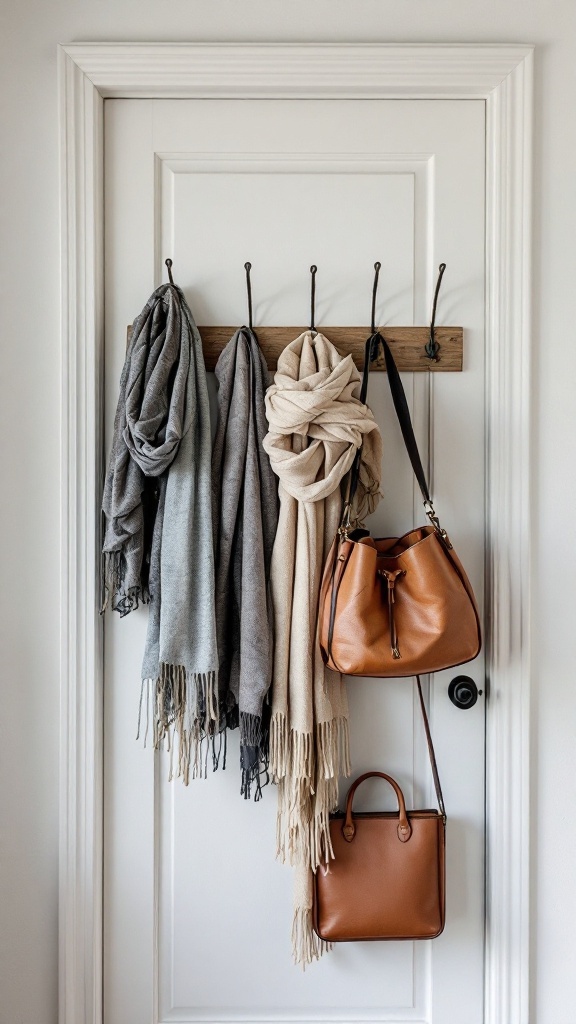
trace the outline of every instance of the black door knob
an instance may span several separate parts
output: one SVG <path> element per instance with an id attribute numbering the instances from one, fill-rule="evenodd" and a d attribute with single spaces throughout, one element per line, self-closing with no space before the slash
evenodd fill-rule
<path id="1" fill-rule="evenodd" d="M 479 691 L 474 680 L 469 676 L 461 675 L 454 678 L 449 684 L 448 693 L 450 699 L 455 706 L 461 709 L 466 709 L 470 708 L 477 702 L 478 696 L 482 694 L 481 690 Z"/>

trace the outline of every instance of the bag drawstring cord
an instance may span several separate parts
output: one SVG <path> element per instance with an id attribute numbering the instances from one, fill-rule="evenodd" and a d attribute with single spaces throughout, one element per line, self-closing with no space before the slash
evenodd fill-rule
<path id="1" fill-rule="evenodd" d="M 395 570 L 391 571 L 384 569 L 378 569 L 378 575 L 387 581 L 387 583 L 390 641 L 393 659 L 399 659 L 401 656 L 399 650 L 394 613 L 395 597 L 395 586 L 398 579 L 406 574 L 405 570 Z"/>

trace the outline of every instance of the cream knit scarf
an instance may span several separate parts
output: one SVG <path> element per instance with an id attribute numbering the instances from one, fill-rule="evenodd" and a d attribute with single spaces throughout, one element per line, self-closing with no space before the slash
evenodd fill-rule
<path id="1" fill-rule="evenodd" d="M 306 964 L 323 951 L 312 930 L 312 872 L 333 856 L 329 835 L 329 813 L 338 806 L 338 777 L 350 774 L 347 696 L 341 676 L 324 667 L 317 637 L 318 602 L 323 566 L 339 523 L 342 501 L 341 484 L 362 444 L 362 471 L 360 475 L 357 515 L 362 518 L 373 510 L 378 502 L 382 445 L 379 429 L 370 410 L 359 400 L 360 376 L 350 355 L 343 357 L 323 335 L 305 332 L 281 353 L 273 385 L 268 389 L 265 406 L 270 430 L 263 443 L 279 481 L 280 517 L 272 557 L 271 575 L 275 634 L 270 745 L 270 769 L 278 787 L 277 843 L 279 856 L 297 867 L 293 932 L 295 961 Z"/>

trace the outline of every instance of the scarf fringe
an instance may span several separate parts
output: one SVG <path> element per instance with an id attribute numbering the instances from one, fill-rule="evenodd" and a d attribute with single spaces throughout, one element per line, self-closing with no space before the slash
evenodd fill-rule
<path id="1" fill-rule="evenodd" d="M 278 784 L 277 857 L 283 862 L 287 861 L 292 865 L 305 864 L 314 870 L 334 857 L 329 830 L 329 816 L 338 807 L 338 780 L 340 776 L 349 776 L 351 771 L 348 720 L 342 717 L 316 724 L 314 742 L 312 734 L 288 730 L 287 715 L 277 713 L 272 719 L 270 738 L 270 767 L 273 779 Z"/>
<path id="2" fill-rule="evenodd" d="M 226 726 L 218 712 L 217 689 L 217 672 L 187 674 L 183 666 L 161 663 L 158 679 L 143 679 L 139 707 L 137 739 L 141 736 L 143 707 L 147 710 L 144 737 L 145 747 L 152 724 L 153 749 L 166 749 L 170 754 L 169 782 L 176 777 L 181 777 L 185 785 L 189 784 L 190 778 L 206 778 L 208 771 L 208 758 L 211 753 L 213 771 L 217 770 L 222 759 L 222 768 L 226 768 Z"/>
<path id="3" fill-rule="evenodd" d="M 270 782 L 269 767 L 269 717 L 254 715 L 247 712 L 240 712 L 239 720 L 240 730 L 241 793 L 245 799 L 251 799 L 252 787 L 255 787 L 254 794 L 255 803 L 262 798 L 262 789 Z"/>
<path id="4" fill-rule="evenodd" d="M 112 610 L 116 611 L 123 617 L 139 607 L 139 603 L 148 604 L 150 599 L 149 590 L 140 585 L 125 589 L 126 558 L 122 550 L 118 551 L 103 552 L 102 559 L 101 581 L 102 585 L 101 614 L 105 612 L 110 602 Z"/>
<path id="5" fill-rule="evenodd" d="M 292 948 L 294 963 L 302 966 L 303 970 L 315 960 L 319 960 L 324 953 L 328 952 L 333 948 L 331 943 L 319 938 L 313 929 L 312 922 L 313 918 L 311 909 L 306 907 L 297 907 L 294 912 L 292 928 Z"/>

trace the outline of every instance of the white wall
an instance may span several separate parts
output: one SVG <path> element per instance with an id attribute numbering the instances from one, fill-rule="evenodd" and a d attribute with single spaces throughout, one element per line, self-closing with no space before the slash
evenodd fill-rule
<path id="1" fill-rule="evenodd" d="M 0 730 L 0 1024 L 54 1024 L 57 1012 L 58 607 L 59 337 L 58 297 L 59 271 L 56 43 L 85 40 L 200 40 L 533 42 L 537 44 L 535 190 L 535 446 L 535 596 L 532 629 L 536 658 L 534 789 L 534 974 L 531 1024 L 573 1024 L 576 1020 L 575 920 L 576 916 L 576 728 L 575 613 L 576 539 L 570 525 L 576 521 L 576 116 L 576 6 L 572 0 L 489 0 L 466 4 L 459 0 L 151 0 L 4 0 L 0 24 L 2 121 L 0 183 L 2 344 L 0 370 L 1 457 L 0 540 L 2 547 L 2 678 Z"/>

